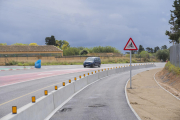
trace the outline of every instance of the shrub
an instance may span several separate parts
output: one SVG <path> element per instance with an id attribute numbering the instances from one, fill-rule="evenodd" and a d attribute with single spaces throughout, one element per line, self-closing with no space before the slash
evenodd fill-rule
<path id="1" fill-rule="evenodd" d="M 158 50 L 156 53 L 156 57 L 161 60 L 162 58 L 163 61 L 167 61 L 165 60 L 169 59 L 169 50 L 168 49 L 164 49 L 162 50 Z"/>

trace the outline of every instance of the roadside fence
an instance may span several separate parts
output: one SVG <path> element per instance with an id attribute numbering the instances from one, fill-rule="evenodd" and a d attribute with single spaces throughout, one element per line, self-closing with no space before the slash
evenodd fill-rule
<path id="1" fill-rule="evenodd" d="M 171 64 L 176 65 L 174 66 L 180 67 L 180 44 L 177 44 L 170 47 L 170 60 Z"/>

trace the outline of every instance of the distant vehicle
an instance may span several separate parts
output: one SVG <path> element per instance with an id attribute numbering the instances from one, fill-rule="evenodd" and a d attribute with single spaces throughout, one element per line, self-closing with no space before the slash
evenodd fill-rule
<path id="1" fill-rule="evenodd" d="M 92 67 L 96 66 L 100 67 L 101 65 L 101 61 L 99 57 L 89 57 L 84 61 L 83 65 L 84 67 L 88 66 Z"/>

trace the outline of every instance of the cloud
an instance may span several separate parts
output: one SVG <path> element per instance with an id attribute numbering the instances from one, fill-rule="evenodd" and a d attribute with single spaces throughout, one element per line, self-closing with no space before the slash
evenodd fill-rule
<path id="1" fill-rule="evenodd" d="M 33 0 L 29 1 L 19 0 L 14 1 L 12 0 L 2 0 L 0 3 L 0 17 L 0 25 L 0 29 L 1 43 L 5 42 L 11 44 L 18 42 L 25 43 L 30 43 L 35 42 L 41 45 L 45 45 L 45 37 L 49 36 L 54 35 L 56 39 L 61 40 L 68 40 L 71 46 L 82 46 L 86 47 L 101 46 L 107 46 L 109 45 L 117 48 L 122 52 L 124 46 L 130 37 L 132 37 L 138 47 L 141 43 L 145 47 L 150 47 L 161 46 L 165 44 L 170 47 L 168 36 L 165 36 L 164 32 L 169 29 L 168 21 L 170 17 L 170 10 L 172 10 L 173 1 L 153 0 L 149 1 L 139 0 L 123 1 L 125 0 L 112 0 L 114 1 L 106 0 L 101 1 L 93 0 L 70 0 L 63 1 L 55 0 Z"/>

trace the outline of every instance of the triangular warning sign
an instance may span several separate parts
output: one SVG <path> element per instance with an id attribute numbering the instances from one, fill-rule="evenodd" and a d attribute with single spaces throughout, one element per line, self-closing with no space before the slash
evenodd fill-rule
<path id="1" fill-rule="evenodd" d="M 127 43 L 125 47 L 124 46 L 124 50 L 138 50 L 138 49 L 135 44 L 133 40 L 131 39 L 133 38 L 130 38 Z"/>

